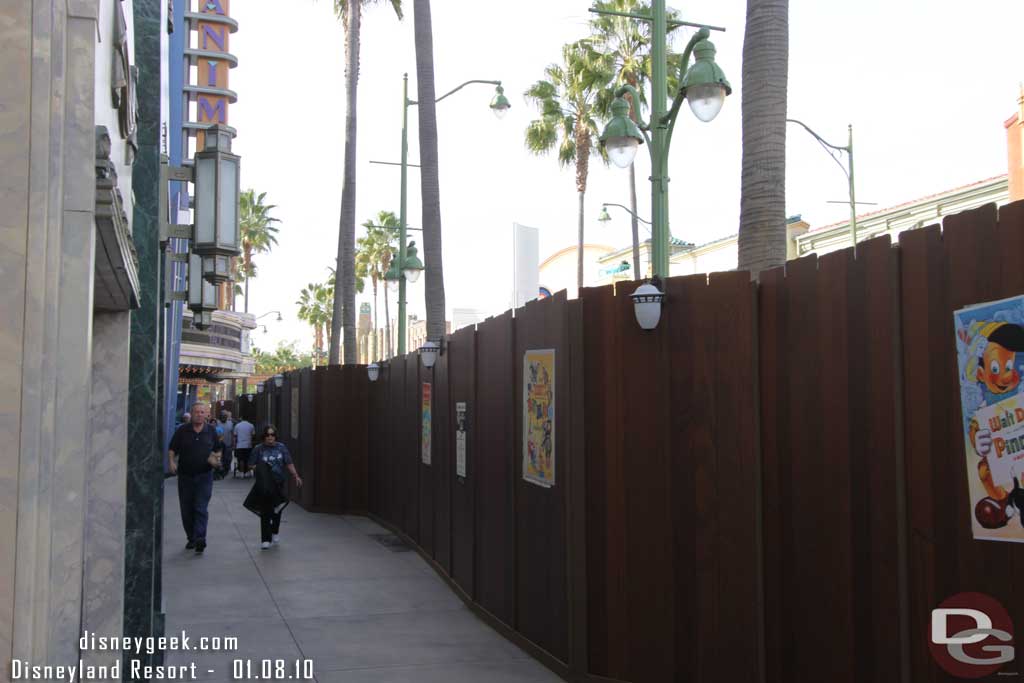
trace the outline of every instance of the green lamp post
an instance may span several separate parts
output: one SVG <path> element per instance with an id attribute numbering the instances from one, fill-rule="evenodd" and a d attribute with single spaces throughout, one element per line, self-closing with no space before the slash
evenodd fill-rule
<path id="1" fill-rule="evenodd" d="M 623 169 L 632 164 L 640 144 L 647 143 L 652 163 L 652 266 L 654 275 L 663 278 L 669 276 L 668 173 L 668 156 L 672 133 L 684 98 L 694 114 L 701 121 L 711 121 L 717 116 L 731 88 L 723 72 L 714 59 L 716 52 L 714 45 L 707 39 L 711 31 L 725 29 L 678 21 L 668 21 L 664 0 L 652 0 L 651 16 L 592 9 L 595 13 L 631 17 L 651 24 L 652 93 L 650 122 L 645 121 L 638 115 L 636 124 L 629 116 L 630 104 L 623 96 L 629 93 L 634 104 L 640 101 L 637 91 L 627 84 L 615 90 L 616 99 L 611 106 L 612 116 L 600 138 L 612 162 Z M 680 26 L 700 27 L 689 42 L 682 56 L 680 87 L 668 109 L 666 32 Z M 688 67 L 692 54 L 695 62 Z"/>
<path id="2" fill-rule="evenodd" d="M 391 291 L 398 290 L 398 337 L 397 352 L 399 356 L 406 353 L 407 322 L 406 317 L 406 281 L 415 282 L 424 266 L 417 254 L 414 241 L 407 245 L 407 170 L 410 165 L 408 161 L 408 108 L 419 103 L 408 96 L 408 74 L 403 74 L 403 106 L 401 144 L 401 171 L 400 188 L 399 249 L 385 278 Z M 509 100 L 505 96 L 500 80 L 473 80 L 465 82 L 434 100 L 436 104 L 470 84 L 486 84 L 495 86 L 495 94 L 489 105 L 496 117 L 501 119 L 510 107 Z M 371 162 L 395 165 L 393 162 Z"/>

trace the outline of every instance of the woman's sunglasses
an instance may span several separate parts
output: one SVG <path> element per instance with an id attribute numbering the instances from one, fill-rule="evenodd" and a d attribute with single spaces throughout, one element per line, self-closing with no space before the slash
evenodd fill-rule
<path id="1" fill-rule="evenodd" d="M 265 434 L 265 437 L 276 437 L 276 433 L 274 432 L 269 432 Z"/>

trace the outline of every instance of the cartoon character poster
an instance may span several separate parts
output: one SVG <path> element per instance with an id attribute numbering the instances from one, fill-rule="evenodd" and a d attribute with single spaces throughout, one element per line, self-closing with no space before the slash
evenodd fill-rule
<path id="1" fill-rule="evenodd" d="M 523 442 L 523 479 L 545 487 L 552 487 L 555 483 L 555 349 L 527 350 L 524 355 L 523 372 L 524 401 Z"/>
<path id="2" fill-rule="evenodd" d="M 431 465 L 431 429 L 432 422 L 431 399 L 432 385 L 426 382 L 422 384 L 422 442 L 421 459 L 424 465 Z"/>
<path id="3" fill-rule="evenodd" d="M 1024 390 L 1021 380 L 1024 369 L 1024 296 L 967 307 L 954 313 L 962 411 L 973 534 L 975 539 L 1024 542 L 1024 491 L 1020 485 L 1024 469 Z"/>

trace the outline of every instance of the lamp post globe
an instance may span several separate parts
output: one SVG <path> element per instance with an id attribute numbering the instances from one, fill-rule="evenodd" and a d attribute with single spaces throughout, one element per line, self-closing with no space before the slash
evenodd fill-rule
<path id="1" fill-rule="evenodd" d="M 503 118 L 510 107 L 510 101 L 505 97 L 503 87 L 499 85 L 496 88 L 496 93 L 489 106 L 495 115 L 499 120 Z"/>
<path id="2" fill-rule="evenodd" d="M 385 280 L 389 291 L 396 292 L 399 288 L 399 277 L 401 276 L 397 266 L 397 258 L 392 258 L 390 267 L 385 275 Z"/>
<path id="3" fill-rule="evenodd" d="M 709 122 L 715 118 L 721 110 L 727 95 L 731 94 L 731 87 L 722 70 L 714 60 L 716 49 L 709 40 L 701 40 L 694 47 L 695 62 L 691 65 L 683 79 L 680 87 L 694 115 L 703 122 Z"/>
<path id="4" fill-rule="evenodd" d="M 403 274 L 408 282 L 415 283 L 424 269 L 424 265 L 418 256 L 418 252 L 414 241 L 410 241 L 406 249 L 406 256 L 402 265 Z"/>
<path id="5" fill-rule="evenodd" d="M 630 104 L 624 97 L 617 97 L 611 105 L 612 117 L 599 139 L 606 149 L 610 159 L 618 168 L 627 168 L 632 164 L 643 138 L 639 129 L 629 116 Z"/>

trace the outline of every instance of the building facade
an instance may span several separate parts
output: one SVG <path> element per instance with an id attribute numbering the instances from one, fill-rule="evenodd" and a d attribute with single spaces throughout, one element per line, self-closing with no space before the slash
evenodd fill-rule
<path id="1" fill-rule="evenodd" d="M 4 210 L 0 264 L 6 286 L 0 309 L 0 465 L 0 663 L 7 677 L 12 658 L 47 665 L 113 665 L 111 654 L 78 650 L 82 632 L 151 634 L 160 598 L 153 585 L 153 550 L 127 542 L 134 520 L 129 520 L 133 490 L 129 480 L 134 450 L 149 454 L 149 443 L 133 441 L 128 414 L 137 380 L 154 379 L 147 409 L 156 414 L 155 352 L 160 332 L 155 317 L 159 264 L 148 204 L 157 189 L 148 164 L 159 153 L 159 75 L 167 3 L 143 0 L 6 0 L 0 4 L 0 74 L 3 108 L 0 126 L 0 158 L 5 169 L 0 181 Z M 145 604 L 132 602 L 145 591 Z"/>

